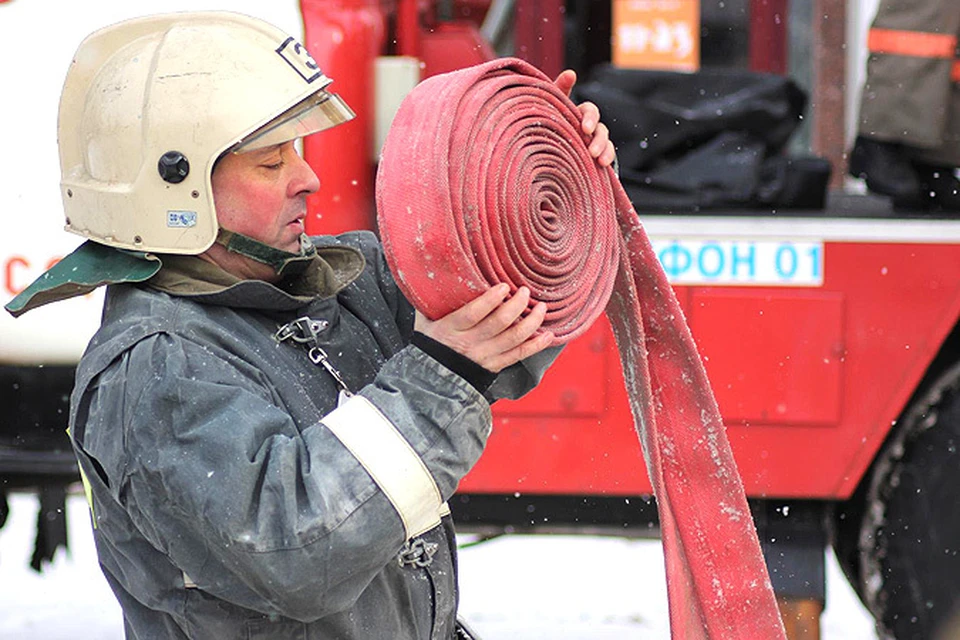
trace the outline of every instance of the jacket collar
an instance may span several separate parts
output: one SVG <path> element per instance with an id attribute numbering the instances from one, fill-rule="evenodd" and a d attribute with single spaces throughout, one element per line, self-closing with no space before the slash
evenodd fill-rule
<path id="1" fill-rule="evenodd" d="M 73 252 L 49 269 L 4 307 L 15 317 L 40 306 L 86 294 L 101 286 L 113 284 L 147 282 L 151 287 L 175 295 L 194 298 L 200 301 L 227 306 L 284 310 L 296 308 L 314 299 L 333 296 L 358 277 L 365 265 L 364 257 L 358 249 L 341 245 L 324 246 L 306 260 L 305 269 L 291 269 L 291 275 L 276 285 L 256 280 L 242 280 L 195 256 L 184 256 L 128 251 L 86 241 Z"/>
<path id="2" fill-rule="evenodd" d="M 306 261 L 302 270 L 298 270 L 274 284 L 259 280 L 243 280 L 196 256 L 162 255 L 163 266 L 146 284 L 151 287 L 175 296 L 191 298 L 199 302 L 232 307 L 280 310 L 295 309 L 316 299 L 332 297 L 356 279 L 364 268 L 365 260 L 360 250 L 344 246 L 327 246 L 319 249 Z"/>

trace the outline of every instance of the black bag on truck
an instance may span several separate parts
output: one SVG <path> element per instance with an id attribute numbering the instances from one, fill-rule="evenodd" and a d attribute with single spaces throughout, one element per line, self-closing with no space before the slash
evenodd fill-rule
<path id="1" fill-rule="evenodd" d="M 589 100 L 598 105 L 617 150 L 621 182 L 638 210 L 698 211 L 730 208 L 783 209 L 823 209 L 831 170 L 828 160 L 812 156 L 788 157 L 786 145 L 801 123 L 808 96 L 793 80 L 783 76 L 736 70 L 705 70 L 693 73 L 624 69 L 601 64 L 592 70 L 587 81 L 575 87 L 575 101 Z"/>

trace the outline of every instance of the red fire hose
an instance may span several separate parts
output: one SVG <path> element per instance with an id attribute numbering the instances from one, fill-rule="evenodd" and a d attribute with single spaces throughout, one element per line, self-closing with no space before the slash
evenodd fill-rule
<path id="1" fill-rule="evenodd" d="M 498 282 L 530 287 L 532 298 L 549 306 L 545 325 L 562 344 L 583 333 L 604 309 L 613 326 L 633 415 L 658 504 L 666 567 L 672 636 L 683 639 L 752 640 L 785 638 L 785 634 L 742 485 L 716 403 L 685 320 L 638 217 L 612 170 L 599 167 L 587 152 L 578 110 L 545 75 L 521 60 L 503 59 L 425 80 L 403 101 L 385 144 L 377 178 L 378 221 L 388 261 L 404 294 L 428 317 L 439 318 Z"/>

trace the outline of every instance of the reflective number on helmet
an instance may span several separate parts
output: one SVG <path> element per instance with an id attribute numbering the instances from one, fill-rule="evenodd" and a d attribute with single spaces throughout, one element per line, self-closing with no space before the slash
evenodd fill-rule
<path id="1" fill-rule="evenodd" d="M 289 65 L 309 83 L 321 76 L 322 74 L 317 64 L 303 45 L 298 42 L 292 37 L 288 37 L 280 46 L 276 51 Z"/>
<path id="2" fill-rule="evenodd" d="M 167 226 L 173 228 L 186 228 L 195 226 L 197 222 L 197 213 L 194 211 L 183 211 L 171 210 L 167 212 Z"/>

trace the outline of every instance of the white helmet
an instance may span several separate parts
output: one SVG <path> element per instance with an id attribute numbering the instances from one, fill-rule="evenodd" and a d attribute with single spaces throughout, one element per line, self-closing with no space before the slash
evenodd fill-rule
<path id="1" fill-rule="evenodd" d="M 272 25 L 244 15 L 226 12 L 200 12 L 160 15 L 130 20 L 96 31 L 81 43 L 66 77 L 59 110 L 59 142 L 66 229 L 105 245 L 146 252 L 193 254 L 204 252 L 217 238 L 218 228 L 211 185 L 214 163 L 226 151 L 250 150 L 284 142 L 348 121 L 355 115 L 337 95 L 325 91 L 330 82 L 301 44 Z"/>

